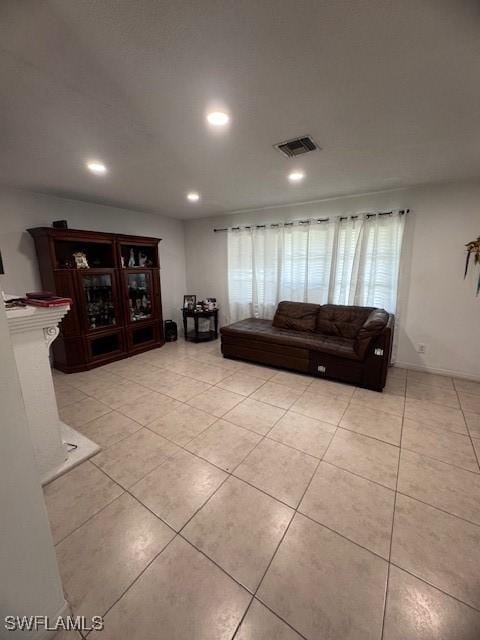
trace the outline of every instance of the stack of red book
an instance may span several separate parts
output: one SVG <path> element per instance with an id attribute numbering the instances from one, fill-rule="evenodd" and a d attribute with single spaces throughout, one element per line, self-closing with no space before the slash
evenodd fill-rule
<path id="1" fill-rule="evenodd" d="M 50 307 L 63 306 L 68 304 L 72 305 L 72 300 L 70 298 L 62 297 L 57 296 L 50 292 L 43 291 L 39 292 L 35 292 L 27 293 L 25 298 L 22 300 L 28 305 L 42 307 Z"/>

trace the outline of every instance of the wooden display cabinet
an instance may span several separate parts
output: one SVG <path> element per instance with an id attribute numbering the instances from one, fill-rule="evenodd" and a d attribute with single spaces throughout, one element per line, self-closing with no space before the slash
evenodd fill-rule
<path id="1" fill-rule="evenodd" d="M 42 227 L 28 230 L 34 239 L 39 265 L 43 288 L 73 300 L 72 308 L 61 324 L 59 337 L 53 344 L 54 366 L 66 373 L 85 370 L 164 344 L 158 245 L 160 240 L 155 238 L 103 233 L 90 231 Z M 77 268 L 74 253 L 85 253 L 88 268 Z"/>

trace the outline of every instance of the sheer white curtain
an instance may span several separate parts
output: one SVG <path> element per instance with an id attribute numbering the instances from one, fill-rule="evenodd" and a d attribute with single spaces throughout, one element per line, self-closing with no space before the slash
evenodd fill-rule
<path id="1" fill-rule="evenodd" d="M 261 227 L 228 229 L 228 284 L 230 320 L 234 321 L 248 317 L 272 318 L 279 300 L 303 301 L 319 303 L 351 304 L 382 307 L 391 312 L 395 311 L 397 294 L 399 263 L 405 217 L 399 213 L 388 215 L 373 215 Z"/>
<path id="2" fill-rule="evenodd" d="M 253 297 L 254 293 L 253 274 L 253 231 L 250 229 L 244 229 L 238 230 L 228 229 L 228 282 L 229 312 L 231 320 L 237 320 L 253 316 Z"/>
<path id="3" fill-rule="evenodd" d="M 316 224 L 297 224 L 235 229 L 228 229 L 228 285 L 230 317 L 231 321 L 249 317 L 272 318 L 280 300 L 306 301 L 321 304 L 327 303 L 330 285 L 332 255 L 335 226 L 332 222 L 328 221 Z"/>
<path id="4" fill-rule="evenodd" d="M 329 302 L 336 304 L 351 304 L 352 295 L 356 282 L 358 271 L 359 254 L 358 250 L 361 237 L 363 223 L 363 219 L 357 218 L 338 218 L 336 222 L 336 232 L 333 250 L 332 281 L 329 293 Z"/>
<path id="5" fill-rule="evenodd" d="M 350 304 L 379 307 L 392 312 L 396 310 L 400 260 L 405 219 L 405 215 L 393 214 L 389 216 L 372 216 L 365 219 L 362 231 L 362 239 L 359 249 L 359 269 L 353 294 L 350 299 Z"/>

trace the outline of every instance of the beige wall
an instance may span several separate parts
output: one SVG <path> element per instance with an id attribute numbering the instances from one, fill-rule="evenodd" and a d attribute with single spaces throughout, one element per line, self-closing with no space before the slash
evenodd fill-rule
<path id="1" fill-rule="evenodd" d="M 159 248 L 161 268 L 162 298 L 164 319 L 172 318 L 177 320 L 185 288 L 186 271 L 184 245 L 184 233 L 182 221 L 157 215 L 44 195 L 10 190 L 0 190 L 0 247 L 3 257 L 5 274 L 2 278 L 2 288 L 7 292 L 20 294 L 41 288 L 34 243 L 25 229 L 38 226 L 50 226 L 53 220 L 66 219 L 72 228 L 158 237 L 162 238 Z"/>
<path id="2" fill-rule="evenodd" d="M 397 330 L 398 347 L 397 364 L 480 379 L 480 296 L 475 298 L 473 269 L 465 282 L 463 276 L 465 256 L 464 243 L 480 235 L 480 182 L 463 183 L 420 187 L 353 197 L 332 199 L 310 204 L 266 209 L 250 212 L 219 216 L 185 222 L 185 237 L 187 260 L 187 291 L 201 297 L 216 296 L 223 308 L 222 323 L 227 321 L 226 233 L 213 233 L 213 227 L 220 227 L 301 219 L 307 217 L 358 213 L 364 211 L 387 210 L 394 208 L 410 208 L 411 212 L 407 218 Z M 426 352 L 420 355 L 416 349 L 420 343 L 426 344 Z"/>

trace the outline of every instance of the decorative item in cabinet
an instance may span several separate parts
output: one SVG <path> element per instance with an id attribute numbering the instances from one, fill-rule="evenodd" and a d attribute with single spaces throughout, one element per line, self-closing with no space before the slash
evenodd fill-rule
<path id="1" fill-rule="evenodd" d="M 54 229 L 62 237 L 54 238 L 51 246 L 54 263 L 54 268 L 61 269 L 115 268 L 115 256 L 114 245 L 112 241 L 105 238 L 106 234 L 97 234 L 101 237 L 94 241 L 91 237 L 66 239 L 65 237 L 69 230 L 61 229 Z"/>
<path id="2" fill-rule="evenodd" d="M 85 299 L 85 306 L 88 323 L 88 329 L 93 330 L 106 327 L 111 327 L 117 324 L 116 312 L 114 302 L 113 274 L 107 273 L 86 275 L 82 273 L 79 276 Z"/>
<path id="3" fill-rule="evenodd" d="M 132 273 L 126 273 L 128 292 L 130 321 L 135 322 L 152 318 L 152 295 L 151 274 L 148 272 Z"/>
<path id="4" fill-rule="evenodd" d="M 87 257 L 85 252 L 76 252 L 72 254 L 75 262 L 75 267 L 79 269 L 84 268 L 90 268 L 88 262 Z"/>
<path id="5" fill-rule="evenodd" d="M 138 238 L 135 242 L 119 241 L 119 256 L 121 268 L 135 269 L 158 268 L 159 264 L 158 259 L 158 251 L 157 246 L 143 241 L 148 239 Z"/>

